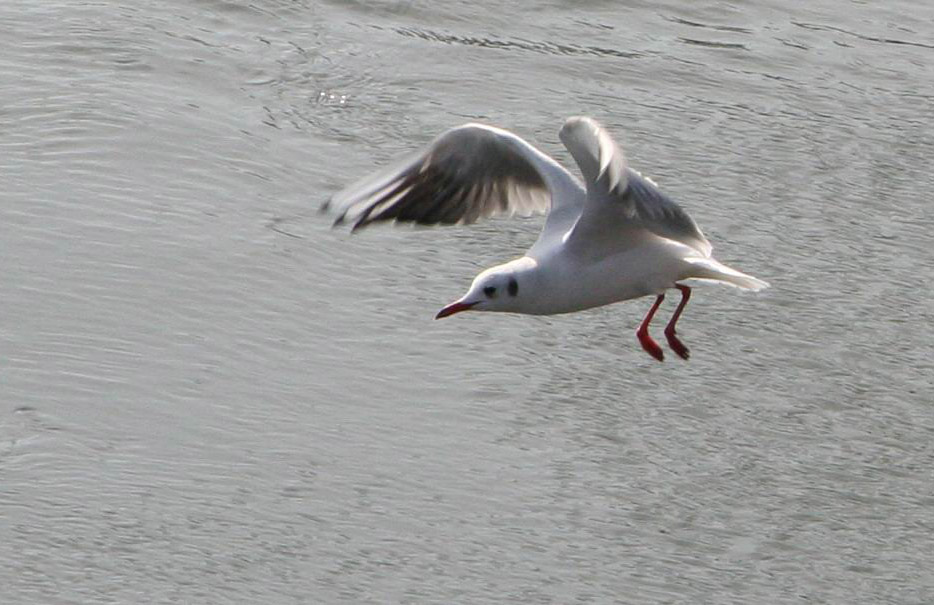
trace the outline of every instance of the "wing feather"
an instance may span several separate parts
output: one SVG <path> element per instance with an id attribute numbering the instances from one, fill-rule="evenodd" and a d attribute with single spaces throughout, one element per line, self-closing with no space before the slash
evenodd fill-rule
<path id="1" fill-rule="evenodd" d="M 677 241 L 696 250 L 706 257 L 711 255 L 711 246 L 695 222 L 677 203 L 660 191 L 655 183 L 628 167 L 624 154 L 606 130 L 592 118 L 575 117 L 567 120 L 560 133 L 561 140 L 571 153 L 584 175 L 588 196 L 573 233 L 574 237 L 588 238 L 597 236 L 607 238 L 606 224 L 618 224 L 622 233 L 626 227 L 643 228 L 659 236 Z"/>
<path id="2" fill-rule="evenodd" d="M 575 178 L 552 159 L 512 133 L 493 127 L 477 124 L 466 124 L 443 133 L 427 149 L 396 166 L 337 194 L 321 208 L 337 212 L 336 225 L 351 221 L 354 230 L 376 222 L 407 222 L 425 225 L 448 224 L 467 224 L 493 216 L 526 215 L 549 212 L 556 189 L 559 193 L 579 187 Z"/>

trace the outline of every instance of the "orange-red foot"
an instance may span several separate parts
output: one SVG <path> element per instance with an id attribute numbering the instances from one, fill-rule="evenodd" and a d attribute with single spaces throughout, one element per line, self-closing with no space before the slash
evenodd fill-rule
<path id="1" fill-rule="evenodd" d="M 688 360 L 690 356 L 690 351 L 677 337 L 673 328 L 671 329 L 665 329 L 665 335 L 669 345 L 674 352 L 684 360 Z"/>
<path id="2" fill-rule="evenodd" d="M 637 331 L 637 336 L 643 349 L 649 354 L 661 363 L 664 359 L 664 355 L 662 350 L 658 343 L 651 338 L 647 331 Z"/>

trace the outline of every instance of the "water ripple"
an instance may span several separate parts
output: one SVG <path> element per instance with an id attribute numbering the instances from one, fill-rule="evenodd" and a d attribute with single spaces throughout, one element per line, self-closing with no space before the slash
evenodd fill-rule
<path id="1" fill-rule="evenodd" d="M 505 39 L 488 36 L 480 37 L 444 33 L 415 27 L 392 28 L 399 35 L 448 44 L 456 44 L 503 50 L 518 50 L 535 53 L 568 56 L 598 56 L 634 59 L 644 57 L 643 53 L 601 47 L 572 44 L 565 44 L 547 41 L 542 42 L 519 39 Z"/>
<path id="2" fill-rule="evenodd" d="M 828 31 L 840 33 L 863 40 L 874 42 L 898 45 L 910 46 L 928 49 L 934 49 L 934 43 L 928 43 L 868 35 L 838 27 L 828 25 L 811 23 L 792 21 L 793 25 L 804 29 L 816 31 Z"/>

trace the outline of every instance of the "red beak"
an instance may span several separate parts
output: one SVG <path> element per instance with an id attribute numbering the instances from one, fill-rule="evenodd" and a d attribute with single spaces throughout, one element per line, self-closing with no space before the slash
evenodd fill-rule
<path id="1" fill-rule="evenodd" d="M 447 306 L 440 310 L 434 319 L 439 319 L 447 317 L 456 313 L 468 310 L 475 306 L 479 301 L 468 303 L 459 302 L 455 302 Z"/>

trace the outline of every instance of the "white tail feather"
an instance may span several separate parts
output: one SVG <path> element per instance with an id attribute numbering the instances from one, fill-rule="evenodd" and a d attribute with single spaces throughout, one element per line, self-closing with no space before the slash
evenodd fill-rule
<path id="1" fill-rule="evenodd" d="M 692 269 L 685 279 L 691 278 L 714 281 L 727 284 L 744 290 L 757 291 L 770 287 L 768 283 L 752 276 L 742 273 L 720 263 L 712 258 L 700 259 L 689 258 L 684 260 L 692 264 Z"/>

